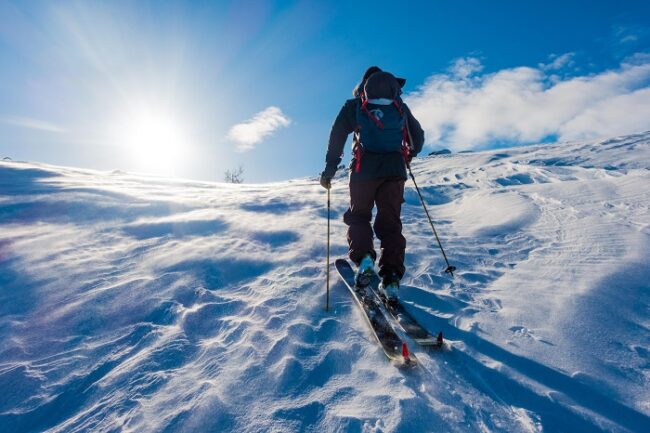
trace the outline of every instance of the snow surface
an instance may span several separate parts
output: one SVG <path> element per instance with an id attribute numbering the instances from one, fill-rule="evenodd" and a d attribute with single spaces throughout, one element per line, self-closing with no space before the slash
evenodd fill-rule
<path id="1" fill-rule="evenodd" d="M 454 280 L 442 274 L 444 265 L 412 185 L 405 191 L 404 231 L 408 241 L 407 266 L 402 295 L 411 312 L 432 332 L 443 331 L 451 342 L 446 351 L 415 350 L 423 368 L 406 372 L 387 363 L 348 292 L 332 270 L 331 312 L 325 312 L 325 192 L 313 178 L 260 185 L 236 185 L 162 179 L 119 172 L 110 173 L 17 162 L 0 162 L 0 432 L 163 432 L 192 431 L 507 432 L 650 431 L 650 133 L 593 142 L 564 143 L 423 158 L 414 163 L 414 171 L 452 263 L 459 268 Z M 348 198 L 344 172 L 333 186 L 333 258 L 346 255 L 343 216 Z"/>

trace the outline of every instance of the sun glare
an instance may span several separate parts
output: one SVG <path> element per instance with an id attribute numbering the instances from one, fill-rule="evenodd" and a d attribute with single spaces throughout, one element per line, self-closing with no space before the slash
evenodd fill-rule
<path id="1" fill-rule="evenodd" d="M 124 145 L 137 169 L 147 172 L 170 175 L 179 168 L 184 148 L 188 145 L 187 138 L 177 117 L 163 111 L 142 108 L 131 112 L 129 116 L 120 122 L 121 126 L 117 132 L 119 142 Z"/>

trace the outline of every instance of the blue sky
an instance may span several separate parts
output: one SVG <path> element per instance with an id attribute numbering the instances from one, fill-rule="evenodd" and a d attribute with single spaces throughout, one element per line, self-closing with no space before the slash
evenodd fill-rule
<path id="1" fill-rule="evenodd" d="M 399 3 L 378 0 L 371 2 L 296 1 L 292 2 L 239 1 L 198 2 L 0 1 L 0 157 L 107 170 L 117 169 L 221 181 L 224 171 L 242 164 L 246 181 L 269 181 L 314 175 L 321 171 L 330 124 L 365 68 L 374 64 L 408 79 L 404 97 L 424 125 L 429 149 L 448 147 L 456 151 L 561 139 L 576 139 L 650 130 L 650 116 L 640 114 L 650 107 L 650 6 L 644 1 L 600 2 L 413 1 Z"/>

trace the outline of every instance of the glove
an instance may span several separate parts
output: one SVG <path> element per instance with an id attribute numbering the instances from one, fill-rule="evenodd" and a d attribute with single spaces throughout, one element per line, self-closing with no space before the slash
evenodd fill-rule
<path id="1" fill-rule="evenodd" d="M 320 185 L 324 187 L 322 188 L 329 189 L 331 188 L 331 181 L 332 177 L 327 175 L 325 171 L 321 173 L 320 180 Z"/>
<path id="2" fill-rule="evenodd" d="M 409 168 L 414 157 L 415 155 L 416 157 L 414 150 L 409 146 L 408 152 L 406 158 L 405 157 L 406 164 Z"/>
<path id="3" fill-rule="evenodd" d="M 321 186 L 322 186 L 327 189 L 330 189 L 331 185 L 331 181 L 335 174 L 337 169 L 337 165 L 330 165 L 328 164 L 325 168 L 325 170 L 321 173 L 320 182 Z"/>

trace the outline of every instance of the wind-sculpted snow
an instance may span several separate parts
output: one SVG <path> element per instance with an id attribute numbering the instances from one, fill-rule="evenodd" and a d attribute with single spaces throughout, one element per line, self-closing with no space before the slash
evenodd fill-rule
<path id="1" fill-rule="evenodd" d="M 5 432 L 264 432 L 335 431 L 358 432 L 567 432 L 587 431 L 644 432 L 650 424 L 650 133 L 592 142 L 561 143 L 484 152 L 433 156 L 415 160 L 414 172 L 452 263 L 459 268 L 453 280 L 442 272 L 444 264 L 413 187 L 406 187 L 403 221 L 407 241 L 407 273 L 400 293 L 407 307 L 433 334 L 442 329 L 450 342 L 446 351 L 420 350 L 411 342 L 423 368 L 404 371 L 387 363 L 346 289 L 332 272 L 331 311 L 325 312 L 325 193 L 314 178 L 263 185 L 235 185 L 162 179 L 115 171 L 109 173 L 17 162 L 0 162 L 0 431 Z M 345 173 L 338 174 L 332 192 L 332 256 L 346 255 L 345 225 L 341 222 L 347 199 Z"/>

